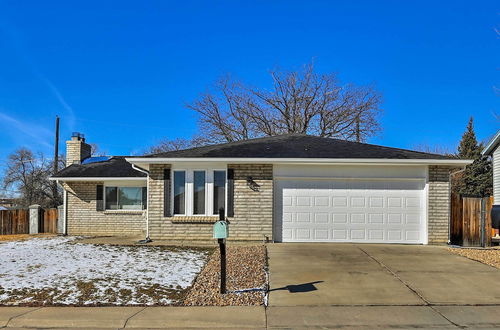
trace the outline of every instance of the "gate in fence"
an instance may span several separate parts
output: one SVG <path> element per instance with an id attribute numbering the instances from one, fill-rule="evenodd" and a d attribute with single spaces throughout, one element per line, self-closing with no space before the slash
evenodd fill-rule
<path id="1" fill-rule="evenodd" d="M 452 194 L 451 199 L 450 230 L 450 238 L 451 244 L 463 246 L 477 247 L 481 247 L 491 246 L 492 229 L 491 214 L 491 210 L 493 202 L 493 197 L 477 198 L 467 197 L 463 197 L 458 194 Z"/>

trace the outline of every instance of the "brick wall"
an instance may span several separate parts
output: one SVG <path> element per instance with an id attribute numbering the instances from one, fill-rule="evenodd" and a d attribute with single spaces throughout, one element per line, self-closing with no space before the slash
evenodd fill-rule
<path id="1" fill-rule="evenodd" d="M 74 235 L 116 236 L 144 236 L 146 225 L 145 211 L 96 211 L 96 185 L 104 183 L 101 182 L 68 182 L 64 184 L 65 188 L 68 192 L 68 209 L 67 213 L 68 221 L 68 235 Z"/>
<path id="2" fill-rule="evenodd" d="M 66 141 L 66 166 L 69 166 L 75 163 L 80 164 L 82 160 L 86 158 L 91 156 L 91 146 L 85 142 L 85 141 L 75 137 L 70 140 Z"/>
<path id="3" fill-rule="evenodd" d="M 428 238 L 429 244 L 442 244 L 447 243 L 448 239 L 450 203 L 450 187 L 449 176 L 452 168 L 445 166 L 429 166 L 429 180 L 428 203 Z"/>
<path id="4" fill-rule="evenodd" d="M 273 215 L 272 204 L 273 193 L 272 170 L 272 165 L 261 165 L 257 164 L 245 165 L 228 165 L 228 168 L 233 168 L 235 173 L 235 183 L 234 218 L 230 218 L 230 239 L 237 240 L 256 240 L 260 241 L 266 238 L 272 240 L 272 219 Z M 149 211 L 150 227 L 150 235 L 152 239 L 193 240 L 212 240 L 212 231 L 213 225 L 211 221 L 207 221 L 206 217 L 199 219 L 205 222 L 194 222 L 192 217 L 186 218 L 179 221 L 171 217 L 164 217 L 163 206 L 164 187 L 163 176 L 164 169 L 170 168 L 170 165 L 150 165 L 150 179 L 149 183 L 150 191 Z M 250 175 L 259 188 L 253 190 L 248 186 L 246 179 Z"/>

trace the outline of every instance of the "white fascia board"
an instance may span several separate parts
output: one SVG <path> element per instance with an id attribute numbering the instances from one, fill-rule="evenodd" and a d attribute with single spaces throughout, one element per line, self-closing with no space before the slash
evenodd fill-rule
<path id="1" fill-rule="evenodd" d="M 133 164 L 166 164 L 180 162 L 218 162 L 233 163 L 288 164 L 328 164 L 333 165 L 337 164 L 350 165 L 440 165 L 465 166 L 472 163 L 472 160 L 454 159 L 341 159 L 319 158 L 205 158 L 201 157 L 197 158 L 141 158 L 126 158 L 127 161 Z"/>
<path id="2" fill-rule="evenodd" d="M 148 179 L 145 177 L 50 177 L 49 180 L 54 181 L 62 181 L 66 182 L 71 181 L 145 181 Z"/>
<path id="3" fill-rule="evenodd" d="M 495 135 L 487 144 L 483 150 L 482 153 L 482 155 L 490 155 L 496 148 L 498 144 L 499 142 L 500 144 L 500 129 Z"/>

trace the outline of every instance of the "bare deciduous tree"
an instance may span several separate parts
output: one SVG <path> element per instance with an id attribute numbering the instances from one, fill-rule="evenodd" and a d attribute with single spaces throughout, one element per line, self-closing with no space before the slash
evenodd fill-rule
<path id="1" fill-rule="evenodd" d="M 172 140 L 168 139 L 164 139 L 160 141 L 160 142 L 144 151 L 143 154 L 153 154 L 184 149 L 198 146 L 203 143 L 197 141 L 199 140 L 195 138 L 191 139 L 177 138 Z"/>
<path id="2" fill-rule="evenodd" d="M 319 74 L 315 72 L 313 64 L 308 64 L 300 72 L 281 71 L 275 70 L 270 73 L 274 83 L 272 89 L 268 90 L 249 87 L 225 77 L 217 82 L 212 90 L 205 93 L 187 107 L 198 113 L 201 135 L 206 143 L 229 142 L 263 136 L 269 136 L 292 133 L 298 133 L 359 141 L 363 141 L 377 133 L 380 129 L 378 118 L 380 114 L 381 95 L 371 86 L 356 86 L 352 84 L 341 85 L 335 74 Z"/>
<path id="3" fill-rule="evenodd" d="M 39 204 L 45 207 L 53 207 L 60 204 L 60 194 L 53 196 L 52 189 L 53 185 L 49 180 L 53 168 L 52 161 L 48 161 L 42 154 L 35 154 L 27 148 L 20 148 L 13 153 L 8 157 L 7 166 L 3 179 L 3 189 L 16 189 L 19 193 L 19 198 L 21 206 L 28 206 L 34 204 Z M 64 168 L 64 162 L 61 160 L 60 168 Z"/>
<path id="4" fill-rule="evenodd" d="M 94 157 L 106 156 L 106 151 L 102 150 L 101 149 L 97 143 L 92 143 L 90 144 L 91 148 L 91 156 Z"/>
<path id="5" fill-rule="evenodd" d="M 454 151 L 448 147 L 447 146 L 439 145 L 430 145 L 422 143 L 423 144 L 418 144 L 413 146 L 411 149 L 417 151 L 425 152 L 427 153 L 438 154 L 448 156 L 456 156 Z"/>

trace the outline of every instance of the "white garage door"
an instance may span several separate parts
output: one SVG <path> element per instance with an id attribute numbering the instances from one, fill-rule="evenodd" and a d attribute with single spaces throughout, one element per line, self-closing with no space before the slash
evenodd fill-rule
<path id="1" fill-rule="evenodd" d="M 395 180 L 365 179 L 361 180 L 349 179 L 329 180 L 325 179 L 315 180 L 299 179 L 301 180 L 277 180 L 275 204 L 275 234 L 278 240 L 286 242 L 360 242 L 383 243 L 426 243 L 426 221 L 424 199 L 424 192 L 425 184 L 424 180 L 409 180 L 405 179 Z"/>

